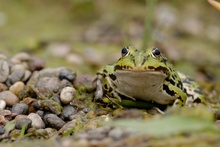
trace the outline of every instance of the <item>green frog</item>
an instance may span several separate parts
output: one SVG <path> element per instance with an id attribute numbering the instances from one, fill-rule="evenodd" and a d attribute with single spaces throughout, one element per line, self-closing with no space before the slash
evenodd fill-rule
<path id="1" fill-rule="evenodd" d="M 98 71 L 94 81 L 96 86 L 95 97 L 97 99 L 102 99 L 104 96 L 113 98 L 117 98 L 121 101 L 122 98 L 128 98 L 134 100 L 141 100 L 153 102 L 163 105 L 183 106 L 185 105 L 189 106 L 193 106 L 198 103 L 204 102 L 204 97 L 201 89 L 197 83 L 192 79 L 179 72 L 174 69 L 171 63 L 161 52 L 158 48 L 150 48 L 143 51 L 138 50 L 131 46 L 125 46 L 121 51 L 121 56 L 119 60 L 114 64 L 110 65 L 106 65 Z"/>

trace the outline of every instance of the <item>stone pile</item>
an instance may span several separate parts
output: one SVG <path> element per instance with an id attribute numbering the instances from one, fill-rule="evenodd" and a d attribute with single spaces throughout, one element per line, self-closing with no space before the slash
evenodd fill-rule
<path id="1" fill-rule="evenodd" d="M 77 116 L 83 116 L 91 110 L 89 108 L 81 109 L 83 111 L 79 111 L 78 109 L 72 102 L 77 92 L 73 85 L 74 81 L 76 77 L 76 73 L 72 72 L 71 70 L 64 67 L 56 68 L 52 69 L 46 68 L 44 62 L 40 59 L 33 57 L 26 53 L 20 53 L 10 58 L 6 58 L 4 55 L 0 55 L 0 139 L 9 138 L 19 136 L 21 129 L 25 127 L 26 133 L 37 132 L 40 134 L 44 134 L 44 136 L 49 136 L 53 132 L 58 132 L 61 128 L 61 130 L 65 130 L 66 124 L 68 129 L 74 128 L 76 121 Z"/>

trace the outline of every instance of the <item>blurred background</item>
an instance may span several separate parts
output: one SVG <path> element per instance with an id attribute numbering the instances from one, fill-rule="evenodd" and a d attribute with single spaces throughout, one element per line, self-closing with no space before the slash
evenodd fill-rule
<path id="1" fill-rule="evenodd" d="M 113 0 L 109 1 L 105 0 L 48 0 L 44 1 L 34 0 L 21 0 L 17 1 L 5 0 L 0 3 L 0 53 L 10 57 L 20 52 L 27 52 L 46 61 L 46 67 L 58 67 L 63 66 L 68 67 L 80 73 L 84 73 L 95 74 L 95 71 L 103 65 L 109 63 L 115 63 L 120 56 L 121 48 L 127 45 L 131 45 L 139 49 L 154 46 L 159 47 L 174 64 L 177 69 L 194 77 L 199 81 L 218 81 L 220 74 L 220 12 L 215 9 L 205 0 L 184 1 L 180 0 L 157 0 L 153 1 L 149 0 Z"/>

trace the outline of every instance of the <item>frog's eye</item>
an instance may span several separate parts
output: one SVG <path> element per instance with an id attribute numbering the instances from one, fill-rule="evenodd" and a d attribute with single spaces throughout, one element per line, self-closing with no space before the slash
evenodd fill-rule
<path id="1" fill-rule="evenodd" d="M 159 49 L 158 48 L 153 48 L 152 51 L 153 58 L 154 57 L 156 58 L 160 56 L 160 54 L 161 54 Z"/>
<path id="2" fill-rule="evenodd" d="M 129 47 L 127 46 L 125 47 L 121 50 L 121 55 L 124 57 L 128 55 L 129 53 Z"/>

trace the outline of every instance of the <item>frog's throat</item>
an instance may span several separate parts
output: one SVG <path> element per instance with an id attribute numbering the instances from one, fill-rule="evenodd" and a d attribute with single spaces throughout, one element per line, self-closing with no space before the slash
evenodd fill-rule
<path id="1" fill-rule="evenodd" d="M 154 101 L 161 104 L 168 104 L 172 102 L 176 99 L 176 97 L 168 94 L 163 90 L 164 82 L 164 81 L 167 77 L 167 75 L 163 73 L 156 71 L 151 71 L 139 72 L 131 71 L 117 70 L 115 73 L 117 80 L 113 81 L 116 86 L 117 84 L 117 89 L 119 93 L 123 95 L 127 95 L 131 97 L 148 101 Z"/>

